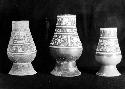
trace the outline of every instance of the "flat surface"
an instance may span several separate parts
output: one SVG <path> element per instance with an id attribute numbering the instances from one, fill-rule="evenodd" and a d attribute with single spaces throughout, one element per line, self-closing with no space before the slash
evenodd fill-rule
<path id="1" fill-rule="evenodd" d="M 105 77 L 100 77 L 95 75 L 95 72 L 98 70 L 90 70 L 89 72 L 85 71 L 86 72 L 82 72 L 82 75 L 77 77 L 68 78 L 64 77 L 57 77 L 50 74 L 37 73 L 36 75 L 30 76 L 14 76 L 6 74 L 0 74 L 0 89 L 125 89 L 125 78 L 124 71 L 122 71 L 122 75 L 121 76 L 109 78 Z"/>

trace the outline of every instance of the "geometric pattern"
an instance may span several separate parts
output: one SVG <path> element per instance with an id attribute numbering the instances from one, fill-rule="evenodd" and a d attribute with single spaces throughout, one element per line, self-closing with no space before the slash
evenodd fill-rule
<path id="1" fill-rule="evenodd" d="M 121 53 L 118 41 L 117 36 L 117 28 L 101 28 L 100 31 L 100 37 L 96 51 L 96 54 L 121 54 Z"/>
<path id="2" fill-rule="evenodd" d="M 68 14 L 69 15 L 58 15 L 57 17 L 57 21 L 56 28 L 54 34 L 54 35 L 50 44 L 50 47 L 58 47 L 56 48 L 61 47 L 75 47 L 82 48 L 82 44 L 80 40 L 77 32 L 76 23 L 76 15 L 72 15 Z"/>
<path id="3" fill-rule="evenodd" d="M 8 47 L 7 52 L 13 54 L 29 54 L 37 52 L 36 51 L 36 47 L 34 43 L 33 39 L 30 32 L 30 29 L 27 27 L 28 21 L 22 21 L 22 23 L 17 23 L 19 22 L 15 23 L 14 22 L 13 20 L 12 25 L 12 30 L 10 39 Z"/>

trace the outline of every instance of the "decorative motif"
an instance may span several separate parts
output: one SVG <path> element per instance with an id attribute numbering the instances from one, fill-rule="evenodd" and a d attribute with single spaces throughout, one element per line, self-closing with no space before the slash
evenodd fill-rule
<path id="1" fill-rule="evenodd" d="M 36 51 L 36 47 L 31 34 L 29 27 L 29 21 L 12 21 L 12 30 L 10 39 L 9 44 L 7 50 L 8 57 L 9 57 L 11 61 L 14 61 L 12 62 L 19 64 L 17 65 L 16 66 L 24 65 L 20 63 L 24 63 L 26 64 L 27 62 L 29 66 L 29 62 L 30 63 L 30 67 L 33 65 L 30 62 L 33 61 L 36 55 L 37 49 Z M 27 72 L 29 76 L 30 75 L 35 74 L 36 72 L 33 68 L 29 68 L 33 70 L 29 70 L 28 68 L 27 70 L 28 67 L 24 67 L 26 68 L 26 70 L 33 71 L 30 73 L 27 71 L 26 72 L 23 67 L 23 69 L 18 69 L 20 70 L 24 70 L 25 71 L 22 71 L 24 73 L 22 73 L 18 71 L 16 71 L 16 67 L 14 67 L 15 65 L 14 64 L 11 70 L 10 70 L 9 74 L 16 75 L 25 75 L 26 73 Z M 20 68 L 22 68 L 21 66 Z"/>
<path id="2" fill-rule="evenodd" d="M 77 34 L 77 29 L 75 28 L 66 28 L 58 27 L 55 29 L 55 33 L 53 34 L 64 33 Z"/>
<path id="3" fill-rule="evenodd" d="M 100 38 L 107 38 L 105 37 L 110 38 L 117 38 L 117 28 L 100 28 Z"/>
<path id="4" fill-rule="evenodd" d="M 29 22 L 27 21 L 22 21 L 16 22 L 18 21 L 13 21 L 12 24 L 12 31 L 11 36 L 8 47 L 8 53 L 28 53 L 26 54 L 36 53 L 36 49 L 35 45 L 33 41 L 33 39 L 31 35 L 30 30 L 28 27 L 29 26 Z"/>
<path id="5" fill-rule="evenodd" d="M 56 74 L 56 76 L 61 76 L 70 77 L 74 77 L 75 74 L 76 75 L 78 75 L 79 72 L 76 65 L 75 61 L 72 61 L 68 62 L 63 62 L 60 64 L 56 66 L 54 71 L 51 72 L 54 74 Z M 74 75 L 72 74 L 74 73 Z M 70 72 L 69 73 L 69 71 L 70 71 Z"/>
<path id="6" fill-rule="evenodd" d="M 83 47 L 82 49 L 82 44 L 80 40 L 77 32 L 76 23 L 76 15 L 64 14 L 66 15 L 58 15 L 57 18 L 57 22 L 55 32 L 50 44 L 50 51 L 51 55 L 55 58 L 57 63 L 54 69 L 51 73 L 52 74 L 56 76 L 60 76 L 69 77 L 79 76 L 81 73 L 77 68 L 75 61 L 81 56 L 82 51 Z"/>
<path id="7" fill-rule="evenodd" d="M 109 54 L 107 53 L 112 54 L 121 54 L 121 53 L 118 41 L 117 36 L 117 28 L 100 28 L 100 37 L 96 51 L 96 54 Z"/>
<path id="8" fill-rule="evenodd" d="M 10 71 L 10 74 L 14 74 L 12 73 L 17 74 L 18 71 L 18 74 L 23 75 L 31 75 L 32 72 L 33 74 L 34 70 L 31 64 L 31 63 L 13 63 L 12 69 L 14 69 Z M 28 71 L 26 72 L 23 71 Z"/>
<path id="9" fill-rule="evenodd" d="M 118 40 L 116 39 L 99 39 L 98 48 L 97 46 L 96 53 L 104 52 L 109 53 L 120 53 L 120 49 L 118 44 Z"/>
<path id="10" fill-rule="evenodd" d="M 61 15 L 57 16 L 57 22 L 55 32 L 52 40 L 50 44 L 50 47 L 77 47 L 82 48 L 82 44 L 80 40 L 79 39 L 78 32 L 77 34 L 76 21 L 76 16 L 75 15 L 71 15 L 67 14 L 69 15 Z"/>
<path id="11" fill-rule="evenodd" d="M 66 15 L 58 15 L 57 18 L 57 25 L 56 23 L 57 28 L 59 26 L 63 27 L 61 26 L 65 26 L 69 27 L 67 26 L 76 27 L 76 15 L 72 15 L 68 14 Z"/>
<path id="12" fill-rule="evenodd" d="M 79 39 L 78 35 L 73 34 L 75 35 L 70 34 L 72 35 L 64 34 L 66 35 L 62 34 L 55 34 L 53 37 L 52 42 L 51 40 L 50 46 L 54 46 L 63 47 L 82 47 L 82 45 Z"/>

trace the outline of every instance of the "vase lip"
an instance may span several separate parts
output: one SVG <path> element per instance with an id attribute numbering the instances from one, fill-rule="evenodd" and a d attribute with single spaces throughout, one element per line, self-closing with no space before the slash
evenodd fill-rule
<path id="1" fill-rule="evenodd" d="M 72 14 L 61 14 L 57 15 L 57 17 L 76 17 L 76 15 Z"/>
<path id="2" fill-rule="evenodd" d="M 29 20 L 15 20 L 11 22 L 14 23 L 21 22 L 25 22 L 29 23 Z"/>
<path id="3" fill-rule="evenodd" d="M 100 30 L 117 30 L 117 27 L 107 27 L 105 28 L 100 28 Z"/>
<path id="4" fill-rule="evenodd" d="M 15 26 L 15 25 L 19 26 L 23 26 L 21 25 L 25 26 L 23 25 L 28 26 L 29 26 L 29 21 L 27 20 L 23 20 L 19 21 L 12 21 L 12 25 Z"/>

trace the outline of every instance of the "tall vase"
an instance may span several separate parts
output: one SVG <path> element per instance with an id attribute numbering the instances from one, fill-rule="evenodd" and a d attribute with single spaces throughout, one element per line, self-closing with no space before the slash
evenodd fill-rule
<path id="1" fill-rule="evenodd" d="M 95 57 L 98 62 L 102 64 L 101 68 L 100 69 L 97 73 L 97 75 L 102 76 L 108 77 L 112 77 L 121 75 L 117 69 L 116 66 L 119 62 L 120 63 L 122 57 L 121 52 L 118 41 L 117 34 L 117 28 L 113 27 L 115 28 L 100 28 L 100 37 L 96 51 L 96 53 Z"/>
<path id="2" fill-rule="evenodd" d="M 37 73 L 34 69 L 31 63 L 34 59 L 36 56 L 36 51 L 37 53 L 36 47 L 31 34 L 29 27 L 29 21 L 12 21 L 12 30 L 10 39 L 9 44 L 7 49 L 7 53 L 8 57 L 13 63 L 11 70 L 9 72 L 10 75 L 24 76 L 27 75 L 33 75 Z"/>
<path id="3" fill-rule="evenodd" d="M 52 39 L 49 48 L 50 46 L 50 52 L 54 59 L 56 59 L 56 65 L 52 72 L 50 73 L 56 76 L 71 77 L 77 76 L 81 75 L 81 73 L 78 69 L 76 65 L 76 60 L 81 56 L 83 48 L 82 49 L 82 44 L 80 40 L 77 32 L 76 23 L 76 15 L 66 14 L 62 15 L 58 15 L 57 18 L 56 28 L 54 34 L 53 38 Z"/>

